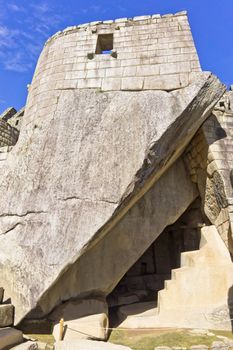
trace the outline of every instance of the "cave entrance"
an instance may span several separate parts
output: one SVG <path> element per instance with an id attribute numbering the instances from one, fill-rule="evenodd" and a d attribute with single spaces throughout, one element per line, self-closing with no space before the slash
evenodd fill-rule
<path id="1" fill-rule="evenodd" d="M 181 252 L 198 250 L 200 242 L 200 228 L 205 222 L 204 217 L 201 211 L 201 202 L 199 197 L 192 204 L 178 220 L 173 224 L 168 226 L 131 268 L 127 272 L 115 288 L 107 298 L 108 303 L 110 310 L 110 318 L 114 319 L 113 324 L 116 320 L 117 310 L 120 306 L 150 301 L 154 301 L 156 308 L 157 302 L 158 291 L 164 288 L 164 281 L 171 279 L 171 270 L 180 267 Z M 111 314 L 115 316 L 111 318 Z"/>

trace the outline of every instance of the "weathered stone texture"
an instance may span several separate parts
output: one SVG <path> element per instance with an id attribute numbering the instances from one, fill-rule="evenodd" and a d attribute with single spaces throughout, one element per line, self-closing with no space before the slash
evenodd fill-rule
<path id="1" fill-rule="evenodd" d="M 43 310 L 47 310 L 52 307 L 47 302 L 59 303 L 62 300 L 72 298 L 98 294 L 106 296 L 112 291 L 124 275 L 129 269 L 151 244 L 157 238 L 167 225 L 174 223 L 194 200 L 197 196 L 196 188 L 192 184 L 186 171 L 182 160 L 178 160 L 158 181 L 150 191 L 143 197 L 139 201 L 111 231 L 96 244 L 91 248 L 73 265 L 45 295 L 39 304 Z M 95 271 L 93 274 L 93 266 L 95 266 Z"/>
<path id="2" fill-rule="evenodd" d="M 23 342 L 23 335 L 21 331 L 11 328 L 8 327 L 0 329 L 0 350 L 1 350 L 12 347 Z"/>
<path id="3" fill-rule="evenodd" d="M 26 342 L 25 342 L 10 349 L 13 350 L 40 350 L 40 348 L 39 348 L 37 343 L 36 342 L 28 341 Z"/>
<path id="4" fill-rule="evenodd" d="M 187 150 L 185 158 L 193 180 L 197 184 L 203 200 L 203 208 L 206 215 L 209 219 L 211 223 L 215 224 L 222 238 L 229 249 L 233 253 L 232 226 L 232 207 L 233 203 L 232 174 L 233 161 L 232 136 L 232 126 L 233 110 L 230 103 L 233 93 L 228 91 L 218 104 L 213 112 L 212 116 L 207 120 L 194 138 Z"/>
<path id="5" fill-rule="evenodd" d="M 9 146 L 11 146 L 15 145 L 18 139 L 19 134 L 18 130 L 13 127 L 3 119 L 0 119 L 0 147 Z"/>
<path id="6" fill-rule="evenodd" d="M 113 344 L 108 342 L 93 341 L 83 340 L 75 340 L 73 341 L 69 341 L 59 342 L 55 343 L 55 350 L 105 350 L 131 350 L 130 348 L 125 346 Z"/>
<path id="7" fill-rule="evenodd" d="M 48 84 L 55 85 L 57 89 L 78 88 L 98 88 L 106 91 L 117 90 L 126 90 L 159 89 L 170 90 L 180 88 L 189 85 L 189 73 L 201 70 L 186 14 L 179 14 L 175 16 L 155 18 L 148 16 L 144 19 L 138 17 L 131 20 L 124 19 L 119 21 L 105 23 L 99 22 L 86 25 L 68 28 L 51 38 L 48 42 L 39 60 L 36 75 L 39 76 L 45 73 L 45 78 L 40 79 L 40 84 L 34 84 L 31 88 L 39 93 L 47 89 Z M 115 55 L 105 54 L 95 54 L 98 36 L 102 34 L 114 34 L 113 49 Z"/>
<path id="8" fill-rule="evenodd" d="M 233 282 L 233 266 L 230 254 L 220 237 L 215 226 L 209 226 L 201 228 L 201 235 L 200 250 L 181 253 L 181 267 L 177 269 L 172 270 L 172 276 L 171 280 L 165 282 L 165 288 L 158 293 L 158 308 L 150 307 L 144 303 L 119 307 L 119 315 L 122 320 L 120 327 L 133 328 L 175 327 L 181 328 L 185 327 L 194 328 L 231 330 L 231 317 L 232 311 L 231 290 Z"/>
<path id="9" fill-rule="evenodd" d="M 53 334 L 56 341 L 60 340 L 60 325 L 59 321 L 63 318 L 64 322 L 64 332 L 62 336 L 63 340 L 82 339 L 93 339 L 106 340 L 108 335 L 108 328 L 109 324 L 108 319 L 108 306 L 106 302 L 102 299 L 85 299 L 73 301 L 69 301 L 61 305 L 52 312 L 47 318 L 52 321 L 54 325 Z"/>
<path id="10" fill-rule="evenodd" d="M 94 90 L 58 90 L 50 82 L 43 84 L 46 74 L 46 70 L 39 76 L 37 71 L 30 91 L 19 140 L 8 156 L 5 166 L 0 169 L 1 188 L 0 215 L 0 263 L 1 283 L 5 286 L 6 296 L 11 297 L 16 309 L 16 323 L 37 305 L 43 295 L 72 264 L 89 249 L 99 241 L 153 185 L 181 154 L 197 130 L 208 116 L 225 89 L 215 77 L 208 73 L 198 75 L 196 79 L 189 87 L 169 93 L 163 91 L 119 92 L 100 93 Z M 54 305 L 55 299 L 47 303 L 43 313 L 49 312 Z M 46 93 L 36 93 L 36 88 L 46 89 Z M 119 279 L 125 271 L 119 271 Z"/>
<path id="11" fill-rule="evenodd" d="M 14 312 L 14 308 L 13 305 L 7 304 L 4 304 L 0 305 L 0 328 L 3 327 L 11 326 L 13 323 Z"/>

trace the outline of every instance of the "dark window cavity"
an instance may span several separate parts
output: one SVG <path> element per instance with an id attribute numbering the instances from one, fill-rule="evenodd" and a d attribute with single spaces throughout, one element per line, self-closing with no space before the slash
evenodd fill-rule
<path id="1" fill-rule="evenodd" d="M 95 54 L 111 54 L 111 53 L 113 49 L 113 34 L 102 34 L 98 35 L 96 50 Z"/>

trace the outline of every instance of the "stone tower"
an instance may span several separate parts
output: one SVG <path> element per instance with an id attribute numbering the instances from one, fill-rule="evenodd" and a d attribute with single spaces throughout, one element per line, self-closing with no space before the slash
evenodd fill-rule
<path id="1" fill-rule="evenodd" d="M 67 322 L 78 321 L 72 327 L 86 327 L 93 337 L 105 338 L 108 326 L 108 311 L 113 307 L 119 307 L 118 316 L 129 328 L 136 323 L 138 327 L 169 326 L 219 328 L 219 318 L 224 320 L 222 328 L 229 329 L 231 325 L 229 314 L 231 299 L 228 294 L 233 281 L 230 254 L 231 246 L 231 210 L 230 157 L 219 167 L 218 157 L 225 157 L 226 144 L 231 143 L 231 134 L 224 128 L 232 113 L 230 92 L 214 108 L 225 92 L 225 87 L 210 72 L 202 72 L 190 29 L 186 13 L 182 12 L 172 15 L 157 15 L 118 19 L 114 21 L 94 22 L 68 28 L 56 34 L 48 40 L 40 56 L 29 92 L 25 110 L 20 116 L 8 111 L 0 117 L 16 131 L 20 128 L 19 140 L 15 139 L 0 168 L 0 247 L 0 274 L 6 297 L 11 297 L 15 306 L 16 324 L 25 318 L 34 319 L 46 317 L 56 323 L 63 316 Z M 200 277 L 199 285 L 187 289 L 186 282 L 190 283 L 192 274 Z M 215 271 L 224 271 L 220 276 L 225 280 L 218 293 L 213 293 L 219 283 Z M 132 310 L 130 304 L 137 304 L 138 316 L 131 320 Z M 146 302 L 150 312 L 142 318 Z M 90 323 L 86 323 L 86 317 L 90 317 Z M 180 320 L 176 316 L 179 308 Z"/>

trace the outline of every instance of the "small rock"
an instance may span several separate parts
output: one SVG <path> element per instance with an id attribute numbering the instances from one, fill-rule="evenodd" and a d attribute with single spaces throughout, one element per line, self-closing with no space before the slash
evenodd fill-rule
<path id="1" fill-rule="evenodd" d="M 212 344 L 211 349 L 215 350 L 214 349 L 218 350 L 219 349 L 224 350 L 228 350 L 229 348 L 229 346 L 222 341 L 214 341 Z"/>
<path id="2" fill-rule="evenodd" d="M 171 350 L 171 348 L 169 347 L 163 346 L 159 346 L 161 347 L 155 347 L 154 350 Z"/>
<path id="3" fill-rule="evenodd" d="M 38 350 L 38 344 L 34 342 L 29 341 L 24 343 L 23 343 L 12 348 L 11 350 Z"/>
<path id="4" fill-rule="evenodd" d="M 204 345 L 200 344 L 202 345 L 195 345 L 190 347 L 191 350 L 207 350 L 208 348 L 208 346 Z"/>
<path id="5" fill-rule="evenodd" d="M 224 336 L 215 336 L 219 339 L 220 339 L 226 344 L 230 347 L 233 347 L 233 339 L 228 338 Z"/>
<path id="6" fill-rule="evenodd" d="M 37 343 L 38 347 L 38 350 L 46 350 L 46 348 L 47 344 L 43 342 L 38 341 Z"/>
<path id="7" fill-rule="evenodd" d="M 35 342 L 39 339 L 35 338 L 34 338 L 30 336 L 23 334 L 23 337 L 25 341 L 30 341 Z"/>
<path id="8" fill-rule="evenodd" d="M 190 334 L 199 335 L 206 335 L 210 332 L 208 330 L 202 329 L 193 329 L 189 331 Z"/>
<path id="9" fill-rule="evenodd" d="M 60 341 L 55 343 L 55 350 L 133 350 L 128 347 L 127 347 L 106 342 L 99 341 L 81 340 L 76 340 L 72 341 Z M 167 349 L 165 350 L 169 349 L 171 348 L 165 348 Z"/>
<path id="10" fill-rule="evenodd" d="M 50 344 L 47 344 L 46 346 L 46 350 L 54 350 L 54 345 Z"/>

